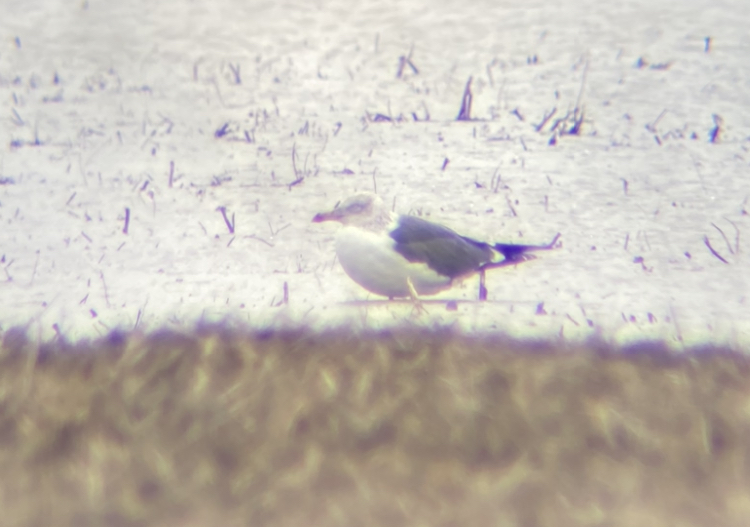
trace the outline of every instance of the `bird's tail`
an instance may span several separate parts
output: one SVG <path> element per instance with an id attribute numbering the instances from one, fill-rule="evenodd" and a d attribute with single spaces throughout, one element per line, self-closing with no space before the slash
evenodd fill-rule
<path id="1" fill-rule="evenodd" d="M 525 254 L 534 251 L 550 250 L 554 248 L 562 234 L 558 233 L 549 244 L 538 245 L 504 244 L 500 243 L 492 245 L 493 249 L 504 256 L 505 262 L 519 262 L 530 258 Z"/>

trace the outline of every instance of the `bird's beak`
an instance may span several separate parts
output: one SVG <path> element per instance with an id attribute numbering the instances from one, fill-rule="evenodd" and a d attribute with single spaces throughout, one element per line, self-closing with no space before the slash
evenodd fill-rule
<path id="1" fill-rule="evenodd" d="M 326 221 L 331 221 L 336 219 L 334 216 L 332 212 L 322 212 L 324 213 L 320 213 L 316 214 L 312 220 L 313 221 L 311 222 L 318 223 Z"/>

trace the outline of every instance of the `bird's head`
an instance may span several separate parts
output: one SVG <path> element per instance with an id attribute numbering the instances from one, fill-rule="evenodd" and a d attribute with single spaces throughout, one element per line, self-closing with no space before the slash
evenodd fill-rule
<path id="1" fill-rule="evenodd" d="M 386 224 L 390 221 L 390 213 L 386 210 L 383 202 L 381 198 L 375 194 L 369 193 L 361 193 L 350 197 L 336 205 L 333 210 L 316 214 L 312 221 L 317 223 L 327 221 L 337 221 L 345 225 L 352 225 L 366 228 L 378 226 Z"/>

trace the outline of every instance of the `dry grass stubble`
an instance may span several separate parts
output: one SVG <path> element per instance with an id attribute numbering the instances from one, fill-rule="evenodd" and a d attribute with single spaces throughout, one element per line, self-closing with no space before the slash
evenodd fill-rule
<path id="1" fill-rule="evenodd" d="M 745 526 L 750 516 L 750 363 L 745 355 L 716 351 L 675 355 L 656 347 L 614 353 L 594 346 L 563 350 L 514 341 L 409 331 L 362 335 L 345 332 L 252 334 L 207 327 L 190 336 L 167 332 L 143 337 L 116 335 L 93 344 L 31 346 L 17 330 L 6 332 L 0 352 L 0 505 L 6 525 L 116 525 L 433 526 L 489 525 L 510 526 Z"/>

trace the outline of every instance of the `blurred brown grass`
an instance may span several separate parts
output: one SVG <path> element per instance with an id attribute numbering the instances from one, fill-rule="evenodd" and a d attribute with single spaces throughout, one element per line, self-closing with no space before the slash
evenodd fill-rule
<path id="1" fill-rule="evenodd" d="M 676 355 L 654 345 L 612 352 L 595 345 L 564 349 L 500 339 L 458 337 L 446 332 L 399 331 L 361 336 L 343 331 L 318 334 L 299 332 L 252 334 L 206 327 L 189 336 L 171 333 L 111 337 L 91 344 L 32 346 L 18 330 L 6 332 L 0 350 L 0 494 L 2 525 L 327 526 L 720 526 L 750 526 L 750 361 L 745 355 L 712 349 Z"/>

